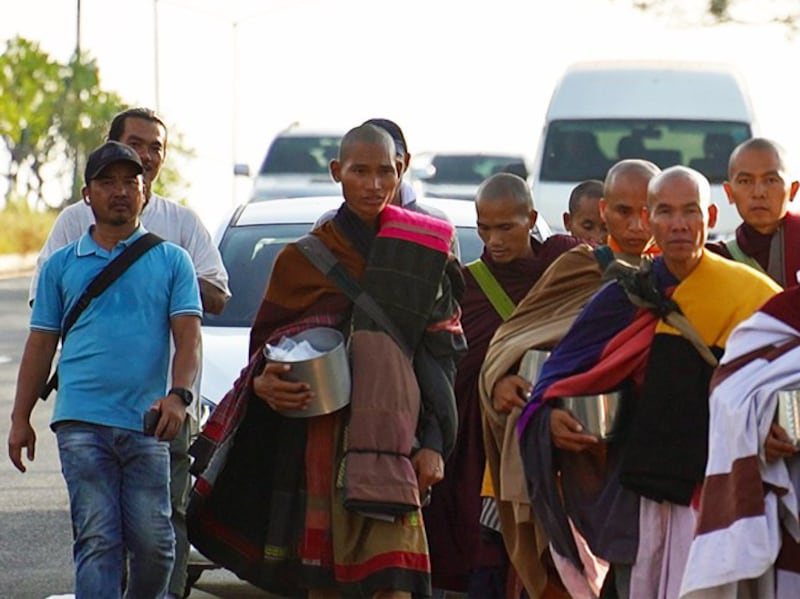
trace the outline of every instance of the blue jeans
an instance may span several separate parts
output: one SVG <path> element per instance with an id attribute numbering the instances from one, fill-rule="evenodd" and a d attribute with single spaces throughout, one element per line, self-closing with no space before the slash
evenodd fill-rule
<path id="1" fill-rule="evenodd" d="M 56 424 L 56 434 L 63 474 L 68 488 L 74 537 L 73 552 L 76 574 L 75 589 L 76 599 L 116 598 L 121 596 L 124 548 L 129 554 L 129 572 L 126 595 L 130 599 L 156 599 L 165 595 L 174 557 L 174 536 L 170 520 L 169 463 L 169 445 L 135 431 L 72 421 Z"/>

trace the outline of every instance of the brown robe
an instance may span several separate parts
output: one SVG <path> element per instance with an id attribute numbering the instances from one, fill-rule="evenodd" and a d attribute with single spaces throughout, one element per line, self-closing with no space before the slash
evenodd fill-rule
<path id="1" fill-rule="evenodd" d="M 503 377 L 514 370 L 527 349 L 551 349 L 565 334 L 581 310 L 602 284 L 601 268 L 591 247 L 582 244 L 566 253 L 553 263 L 517 307 L 510 319 L 501 325 L 490 342 L 480 374 L 479 386 L 486 457 L 495 490 L 503 537 L 510 559 L 531 597 L 539 596 L 547 584 L 546 570 L 540 559 L 548 546 L 548 540 L 541 525 L 533 514 L 525 482 L 516 430 L 520 410 L 516 409 L 507 415 L 494 410 L 491 397 L 494 386 Z M 629 261 L 636 262 L 637 257 L 619 256 Z"/>

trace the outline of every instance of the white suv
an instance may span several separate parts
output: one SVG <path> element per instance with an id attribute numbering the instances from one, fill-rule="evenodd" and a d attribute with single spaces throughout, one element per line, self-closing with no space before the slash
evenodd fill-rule
<path id="1" fill-rule="evenodd" d="M 307 130 L 291 127 L 276 136 L 270 145 L 263 162 L 255 178 L 250 202 L 287 198 L 339 194 L 339 185 L 333 181 L 329 173 L 329 162 L 337 156 L 342 133 L 331 131 Z"/>

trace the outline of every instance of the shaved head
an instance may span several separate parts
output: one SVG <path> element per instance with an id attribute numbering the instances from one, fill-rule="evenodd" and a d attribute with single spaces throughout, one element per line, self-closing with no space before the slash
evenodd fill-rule
<path id="1" fill-rule="evenodd" d="M 568 208 L 569 214 L 574 216 L 578 210 L 580 201 L 585 197 L 598 200 L 603 197 L 604 189 L 602 180 L 590 179 L 579 183 L 572 191 L 569 198 Z"/>
<path id="2" fill-rule="evenodd" d="M 379 145 L 389 150 L 391 156 L 394 157 L 396 152 L 394 141 L 387 131 L 374 125 L 368 124 L 363 124 L 348 131 L 343 137 L 339 147 L 338 161 L 345 162 L 354 145 L 359 144 Z"/>
<path id="3" fill-rule="evenodd" d="M 509 173 L 498 173 L 484 180 L 477 190 L 475 203 L 483 203 L 501 200 L 513 202 L 521 214 L 527 214 L 534 209 L 532 195 L 526 181 L 519 176 Z"/>
<path id="4" fill-rule="evenodd" d="M 629 259 L 638 258 L 651 242 L 651 235 L 644 218 L 647 205 L 647 188 L 650 180 L 661 171 L 654 163 L 640 159 L 625 159 L 614 164 L 609 170 L 605 179 L 603 197 L 599 202 L 601 218 L 605 222 L 610 240 L 623 253 L 629 255 Z"/>
<path id="5" fill-rule="evenodd" d="M 625 159 L 614 164 L 609 170 L 606 176 L 604 184 L 604 197 L 607 198 L 614 195 L 614 187 L 620 178 L 628 178 L 640 180 L 649 181 L 661 172 L 660 168 L 655 164 L 649 161 L 641 159 Z"/>
<path id="6" fill-rule="evenodd" d="M 486 179 L 477 190 L 475 204 L 478 234 L 484 244 L 485 250 L 496 264 L 504 264 L 534 255 L 531 244 L 531 231 L 535 225 L 537 216 L 533 203 L 530 190 L 525 180 L 516 175 L 508 173 L 498 173 Z"/>
<path id="7" fill-rule="evenodd" d="M 656 176 L 651 179 L 648 185 L 648 209 L 652 209 L 655 200 L 661 193 L 664 187 L 680 181 L 686 181 L 692 183 L 697 192 L 697 197 L 702 207 L 707 208 L 711 202 L 711 191 L 709 182 L 707 178 L 699 172 L 691 168 L 679 165 L 668 168 Z"/>
<path id="8" fill-rule="evenodd" d="M 737 162 L 742 153 L 751 150 L 772 152 L 778 159 L 779 172 L 783 173 L 787 172 L 787 158 L 786 151 L 777 142 L 764 138 L 751 138 L 738 145 L 732 152 L 729 158 L 728 167 L 728 176 L 731 180 L 735 175 L 737 168 Z"/>
<path id="9" fill-rule="evenodd" d="M 710 200 L 710 185 L 707 179 L 696 170 L 683 166 L 669 167 L 650 181 L 647 195 L 648 209 L 647 216 L 653 237 L 661 250 L 661 255 L 668 270 L 679 280 L 683 280 L 692 272 L 702 259 L 709 229 L 717 223 L 717 208 Z"/>

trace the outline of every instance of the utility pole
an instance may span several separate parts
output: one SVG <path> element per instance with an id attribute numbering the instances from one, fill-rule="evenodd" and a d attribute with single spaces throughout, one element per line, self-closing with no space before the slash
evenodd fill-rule
<path id="1" fill-rule="evenodd" d="M 159 58 L 159 38 L 158 15 L 158 0 L 153 0 L 153 15 L 154 37 L 154 86 L 155 108 L 156 112 L 160 114 L 160 81 Z"/>
<path id="2" fill-rule="evenodd" d="M 76 56 L 80 56 L 81 44 L 81 0 L 77 0 L 76 21 L 76 41 L 75 52 Z"/>
<path id="3" fill-rule="evenodd" d="M 72 188 L 69 193 L 68 197 L 62 199 L 61 208 L 69 204 L 72 198 L 79 197 L 81 185 L 80 184 L 80 172 L 79 163 L 80 159 L 77 154 L 72 166 Z M 76 0 L 76 30 L 75 51 L 73 61 L 73 73 L 81 61 L 81 0 Z M 73 79 L 73 74 L 69 78 L 66 82 L 66 87 L 64 93 L 68 94 L 68 89 L 72 87 Z"/>

